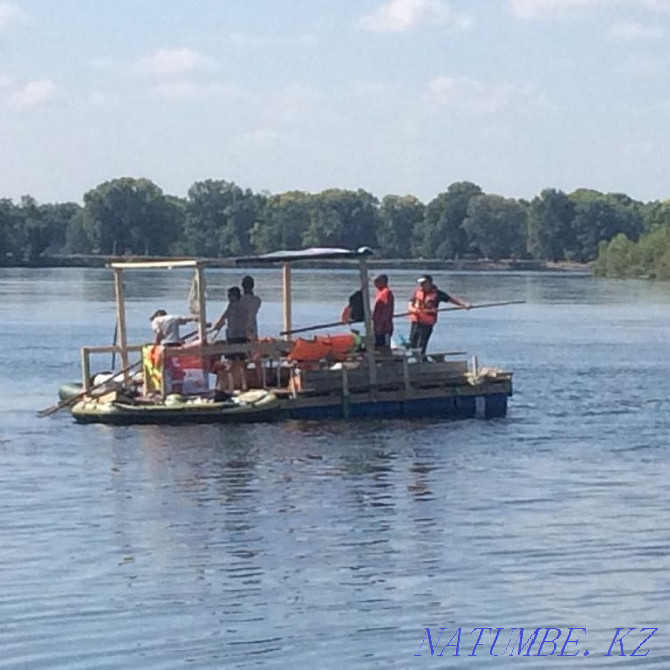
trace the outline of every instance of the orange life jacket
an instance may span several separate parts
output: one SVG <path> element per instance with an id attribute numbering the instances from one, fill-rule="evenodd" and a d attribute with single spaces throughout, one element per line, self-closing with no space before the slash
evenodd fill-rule
<path id="1" fill-rule="evenodd" d="M 357 337 L 353 334 L 341 334 L 343 335 L 323 336 L 317 336 L 311 340 L 299 338 L 295 341 L 291 350 L 288 356 L 289 360 L 308 362 L 314 362 L 323 359 L 327 359 L 333 361 L 344 361 L 357 347 L 360 343 L 360 337 Z"/>
<path id="2" fill-rule="evenodd" d="M 438 294 L 438 288 L 434 286 L 429 290 L 425 292 L 422 288 L 418 288 L 413 295 L 411 303 L 418 311 L 410 313 L 410 321 L 426 325 L 433 325 L 437 322 Z"/>

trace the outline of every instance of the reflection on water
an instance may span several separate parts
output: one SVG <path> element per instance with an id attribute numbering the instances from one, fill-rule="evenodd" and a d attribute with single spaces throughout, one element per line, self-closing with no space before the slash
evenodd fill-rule
<path id="1" fill-rule="evenodd" d="M 113 333 L 113 288 L 105 270 L 0 270 L 1 349 L 7 353 L 0 390 L 0 511 L 1 667 L 16 668 L 287 668 L 406 668 L 420 663 L 499 667 L 490 655 L 445 660 L 415 657 L 426 627 L 463 628 L 464 656 L 472 650 L 472 627 L 585 627 L 589 658 L 507 658 L 504 663 L 525 668 L 571 666 L 614 667 L 616 658 L 603 656 L 617 627 L 660 626 L 644 661 L 647 667 L 667 667 L 670 651 L 663 625 L 668 616 L 669 516 L 668 453 L 669 293 L 665 285 L 534 274 L 434 274 L 440 287 L 475 302 L 525 298 L 526 304 L 443 316 L 432 341 L 434 347 L 476 351 L 483 363 L 500 363 L 515 370 L 516 393 L 506 420 L 445 422 L 439 420 L 243 426 L 115 427 L 74 425 L 66 414 L 38 421 L 33 410 L 53 403 L 59 382 L 77 376 L 78 346 L 110 341 Z M 129 321 L 134 337 L 149 337 L 147 315 L 157 306 L 184 311 L 190 276 L 177 270 L 159 276 L 146 272 L 128 281 Z M 334 319 L 355 283 L 355 272 L 296 272 L 296 326 Z M 263 304 L 261 330 L 278 332 L 281 320 L 277 271 L 255 272 Z M 223 307 L 225 287 L 240 280 L 238 271 L 216 270 L 210 284 L 213 311 Z M 398 272 L 391 275 L 399 305 L 413 290 L 415 273 Z"/>

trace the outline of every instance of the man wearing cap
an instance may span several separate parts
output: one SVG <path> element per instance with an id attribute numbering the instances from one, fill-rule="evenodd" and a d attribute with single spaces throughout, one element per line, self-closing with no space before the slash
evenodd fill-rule
<path id="1" fill-rule="evenodd" d="M 184 324 L 198 321 L 198 317 L 186 317 L 170 315 L 163 309 L 158 309 L 150 318 L 152 329 L 155 334 L 155 345 L 161 344 L 167 346 L 177 346 L 183 344 L 180 336 L 179 327 Z"/>
<path id="2" fill-rule="evenodd" d="M 425 274 L 418 279 L 419 288 L 415 291 L 410 301 L 408 309 L 411 323 L 410 336 L 410 347 L 414 349 L 421 349 L 422 354 L 425 355 L 428 342 L 438 317 L 438 307 L 440 302 L 448 302 L 465 309 L 470 309 L 470 304 L 440 290 L 435 286 L 431 275 Z"/>

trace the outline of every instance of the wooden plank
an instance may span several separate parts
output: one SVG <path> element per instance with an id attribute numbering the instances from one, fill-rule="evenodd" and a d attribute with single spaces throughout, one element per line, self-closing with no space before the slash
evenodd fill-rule
<path id="1" fill-rule="evenodd" d="M 441 363 L 406 363 L 401 360 L 397 363 L 376 366 L 376 386 L 381 387 L 392 385 L 405 388 L 416 384 L 421 385 L 427 385 L 454 384 L 460 381 L 467 383 L 465 376 L 467 369 L 467 361 L 445 361 Z M 308 389 L 313 392 L 325 392 L 341 388 L 341 374 L 339 369 L 332 370 L 301 370 L 301 389 Z M 349 389 L 370 389 L 368 371 L 365 366 L 347 370 Z"/>
<path id="2" fill-rule="evenodd" d="M 110 353 L 114 352 L 119 353 L 121 352 L 121 346 L 103 345 L 101 346 L 89 346 L 85 347 L 90 354 L 101 354 Z M 127 345 L 126 348 L 128 352 L 140 352 L 144 345 Z"/>

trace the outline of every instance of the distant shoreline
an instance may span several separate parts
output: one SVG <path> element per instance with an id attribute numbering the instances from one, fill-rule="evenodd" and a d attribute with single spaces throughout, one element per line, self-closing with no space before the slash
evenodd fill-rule
<path id="1" fill-rule="evenodd" d="M 521 272 L 525 271 L 558 272 L 569 274 L 592 274 L 591 264 L 581 263 L 507 259 L 496 261 L 482 259 L 478 260 L 396 259 L 369 258 L 368 265 L 373 268 L 403 269 L 422 271 L 498 271 Z M 112 260 L 120 260 L 120 257 L 98 256 L 73 256 L 43 257 L 34 262 L 1 264 L 0 268 L 31 268 L 35 269 L 68 268 L 103 268 Z M 299 261 L 299 267 L 345 268 L 358 265 L 356 261 L 321 261 Z M 222 267 L 237 267 L 233 259 L 211 259 L 213 264 Z M 164 257 L 123 257 L 123 260 L 169 260 Z M 247 267 L 253 267 L 257 265 L 250 262 Z"/>

